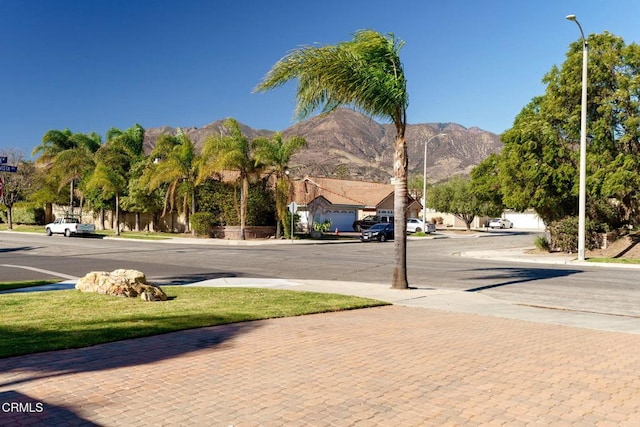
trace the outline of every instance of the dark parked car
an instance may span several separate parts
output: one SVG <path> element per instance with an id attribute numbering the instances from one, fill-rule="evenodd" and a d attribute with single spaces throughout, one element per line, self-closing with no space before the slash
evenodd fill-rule
<path id="1" fill-rule="evenodd" d="M 366 215 L 363 219 L 355 221 L 352 226 L 354 231 L 361 231 L 367 229 L 376 224 L 381 223 L 394 223 L 394 216 L 374 215 Z"/>
<path id="2" fill-rule="evenodd" d="M 376 240 L 382 242 L 394 239 L 394 223 L 380 223 L 372 226 L 368 229 L 362 231 L 361 236 L 361 241 L 363 242 Z"/>

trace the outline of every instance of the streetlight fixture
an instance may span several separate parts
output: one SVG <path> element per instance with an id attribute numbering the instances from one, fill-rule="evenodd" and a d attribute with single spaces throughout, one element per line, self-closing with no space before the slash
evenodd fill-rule
<path id="1" fill-rule="evenodd" d="M 583 48 L 582 81 L 581 118 L 580 143 L 579 185 L 579 213 L 578 236 L 578 261 L 585 261 L 585 239 L 586 207 L 586 131 L 587 109 L 587 75 L 588 53 L 588 45 L 582 28 L 575 15 L 567 15 L 566 19 L 576 23 L 580 31 L 582 40 Z"/>
<path id="2" fill-rule="evenodd" d="M 424 158 L 423 181 L 423 198 L 424 204 L 422 212 L 423 214 L 423 226 L 425 229 L 424 231 L 426 232 L 426 187 L 427 165 L 427 146 L 430 141 L 435 138 L 441 136 L 447 136 L 447 133 L 441 133 L 432 136 L 425 142 L 424 147 Z"/>

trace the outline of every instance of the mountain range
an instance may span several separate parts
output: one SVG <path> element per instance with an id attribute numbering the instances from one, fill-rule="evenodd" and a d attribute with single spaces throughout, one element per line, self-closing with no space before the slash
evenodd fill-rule
<path id="1" fill-rule="evenodd" d="M 393 124 L 380 123 L 354 110 L 342 108 L 331 113 L 320 115 L 294 125 L 282 131 L 284 137 L 298 135 L 307 139 L 308 147 L 293 155 L 290 165 L 294 177 L 312 176 L 332 177 L 388 183 L 393 173 L 393 144 L 396 132 Z M 491 154 L 500 152 L 502 148 L 499 135 L 475 127 L 467 128 L 455 123 L 428 123 L 424 124 L 408 124 L 406 132 L 410 174 L 422 175 L 424 162 L 424 145 L 427 141 L 427 178 L 430 183 L 445 181 L 453 175 L 468 175 L 472 168 Z M 181 128 L 183 132 L 191 138 L 197 149 L 201 148 L 207 136 L 224 134 L 224 120 L 218 120 L 200 128 Z M 168 133 L 174 135 L 178 129 L 168 126 L 146 129 L 144 145 L 146 154 L 151 151 L 158 136 Z M 255 129 L 240 123 L 241 130 L 249 139 L 272 136 L 275 131 Z"/>

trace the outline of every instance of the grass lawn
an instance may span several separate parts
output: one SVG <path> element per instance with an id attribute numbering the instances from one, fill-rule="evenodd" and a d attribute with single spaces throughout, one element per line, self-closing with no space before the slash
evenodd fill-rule
<path id="1" fill-rule="evenodd" d="M 640 259 L 634 258 L 599 258 L 595 257 L 593 258 L 587 258 L 588 263 L 589 262 L 600 263 L 609 263 L 630 264 L 640 264 Z"/>
<path id="2" fill-rule="evenodd" d="M 81 292 L 74 290 L 0 294 L 0 311 L 2 318 L 0 325 L 0 358 L 45 351 L 91 346 L 96 344 L 141 337 L 187 329 L 270 318 L 284 317 L 378 306 L 388 304 L 377 300 L 332 294 L 253 288 L 220 288 L 167 286 L 163 288 L 171 300 L 164 302 L 145 302 L 139 299 L 115 297 Z"/>

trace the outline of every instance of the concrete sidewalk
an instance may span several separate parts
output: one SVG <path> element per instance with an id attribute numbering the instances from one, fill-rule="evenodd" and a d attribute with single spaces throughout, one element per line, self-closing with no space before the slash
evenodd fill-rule
<path id="1" fill-rule="evenodd" d="M 498 300 L 477 292 L 472 292 L 426 288 L 412 288 L 408 290 L 391 289 L 388 285 L 365 283 L 333 281 L 268 279 L 232 278 L 221 278 L 191 284 L 185 286 L 242 287 L 258 287 L 304 291 L 333 293 L 371 298 L 402 306 L 446 311 L 450 312 L 475 314 L 549 324 L 571 326 L 597 330 L 640 334 L 640 318 L 563 310 L 539 308 L 514 304 L 506 301 Z"/>

